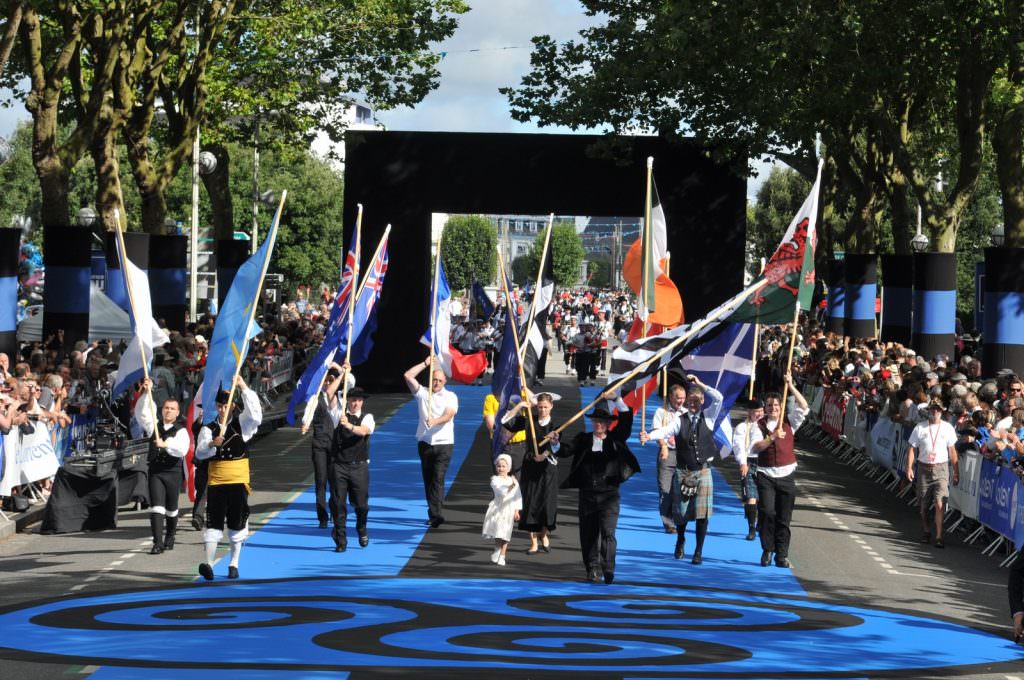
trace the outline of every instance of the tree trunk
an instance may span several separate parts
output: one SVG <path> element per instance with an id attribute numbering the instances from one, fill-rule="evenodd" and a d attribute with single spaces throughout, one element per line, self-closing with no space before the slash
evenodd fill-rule
<path id="1" fill-rule="evenodd" d="M 119 171 L 116 142 L 117 134 L 113 120 L 113 113 L 108 104 L 104 104 L 98 119 L 90 147 L 96 173 L 96 209 L 100 223 L 107 230 L 113 230 L 118 226 L 115 211 L 124 212 L 123 201 L 120 190 Z M 122 215 L 122 224 L 128 226 L 128 215 Z"/>
<path id="2" fill-rule="evenodd" d="M 163 234 L 165 229 L 164 223 L 167 211 L 165 191 L 155 169 L 150 160 L 146 140 L 134 140 L 127 134 L 128 157 L 131 164 L 134 183 L 141 196 L 141 223 L 143 231 L 152 234 Z"/>
<path id="3" fill-rule="evenodd" d="M 57 226 L 71 226 L 68 201 L 69 195 L 69 174 L 57 151 L 57 106 L 47 104 L 39 106 L 34 113 L 32 148 L 33 163 L 40 186 L 41 196 L 41 218 L 44 225 Z"/>
<path id="4" fill-rule="evenodd" d="M 214 239 L 231 239 L 234 233 L 233 204 L 229 181 L 230 156 L 227 147 L 221 144 L 208 145 L 204 150 L 213 153 L 217 160 L 216 170 L 211 174 L 202 176 L 203 183 L 209 197 L 212 211 L 212 225 L 214 229 Z"/>
<path id="5" fill-rule="evenodd" d="M 1007 40 L 1008 52 L 1007 81 L 1006 85 L 1009 92 L 1015 94 L 1001 110 L 993 112 L 994 126 L 992 142 L 996 157 L 997 175 L 1002 199 L 1005 245 L 1011 247 L 1024 247 L 1024 104 L 1020 103 L 1024 94 L 1024 52 L 1021 48 L 1021 42 L 1024 38 L 1024 28 L 1020 23 L 1024 15 L 1024 8 L 1020 1 L 1006 2 L 1006 10 L 1010 19 L 1008 23 L 1012 28 Z"/>
<path id="6" fill-rule="evenodd" d="M 4 73 L 5 69 L 10 57 L 22 19 L 24 7 L 24 2 L 16 0 L 10 3 L 10 7 L 8 12 L 7 23 L 4 34 L 0 40 L 0 76 Z"/>

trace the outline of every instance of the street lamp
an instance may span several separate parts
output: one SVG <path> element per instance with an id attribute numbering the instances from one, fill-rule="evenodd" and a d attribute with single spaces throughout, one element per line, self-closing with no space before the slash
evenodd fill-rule
<path id="1" fill-rule="evenodd" d="M 993 246 L 1000 247 L 1004 245 L 1005 241 L 1005 229 L 1003 223 L 999 222 L 994 226 L 991 236 Z"/>
<path id="2" fill-rule="evenodd" d="M 164 233 L 167 234 L 172 234 L 176 232 L 177 226 L 177 222 L 173 219 L 168 217 L 163 221 Z"/>
<path id="3" fill-rule="evenodd" d="M 918 232 L 911 240 L 911 246 L 914 252 L 921 253 L 926 252 L 930 244 L 930 240 L 925 234 Z"/>
<path id="4" fill-rule="evenodd" d="M 79 227 L 91 228 L 96 223 L 97 217 L 97 213 L 91 208 L 86 206 L 81 208 L 76 215 L 76 222 Z"/>

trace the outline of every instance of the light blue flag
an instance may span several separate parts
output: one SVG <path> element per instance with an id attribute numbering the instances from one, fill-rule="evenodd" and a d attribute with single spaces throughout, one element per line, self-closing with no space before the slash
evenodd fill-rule
<path id="1" fill-rule="evenodd" d="M 280 214 L 279 207 L 268 235 L 261 247 L 238 270 L 216 320 L 206 364 L 202 394 L 203 418 L 205 424 L 217 420 L 216 397 L 220 389 L 229 389 L 238 366 L 246 357 L 250 339 L 260 332 L 259 327 L 249 321 L 253 318 L 253 306 L 258 304 L 264 273 L 272 255 Z"/>
<path id="2" fill-rule="evenodd" d="M 723 329 L 715 338 L 701 345 L 680 361 L 684 373 L 696 375 L 703 383 L 716 389 L 723 395 L 723 404 L 715 424 L 714 437 L 719 447 L 721 456 L 725 457 L 731 449 L 732 429 L 729 413 L 731 408 L 748 383 L 751 375 L 754 334 L 754 324 L 727 323 Z"/>

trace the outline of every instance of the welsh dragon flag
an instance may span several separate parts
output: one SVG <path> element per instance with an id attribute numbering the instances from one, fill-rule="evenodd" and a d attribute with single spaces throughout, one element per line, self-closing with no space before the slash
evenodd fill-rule
<path id="1" fill-rule="evenodd" d="M 729 322 L 746 323 L 779 324 L 792 323 L 796 304 L 808 311 L 814 286 L 814 250 L 816 243 L 815 232 L 821 169 L 819 164 L 818 176 L 805 202 L 790 224 L 782 241 L 758 279 L 748 287 L 717 307 L 703 319 L 682 325 L 657 335 L 626 343 L 613 352 L 608 384 L 613 384 L 643 365 L 630 379 L 621 385 L 622 394 L 632 391 L 663 368 L 687 355 L 698 347 L 718 336 Z"/>

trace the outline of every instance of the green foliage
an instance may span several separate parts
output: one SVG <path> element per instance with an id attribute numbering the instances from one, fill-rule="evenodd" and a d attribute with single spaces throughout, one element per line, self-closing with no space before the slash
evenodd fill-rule
<path id="1" fill-rule="evenodd" d="M 991 246 L 991 232 L 995 225 L 1002 221 L 1002 211 L 999 200 L 999 192 L 994 170 L 991 161 L 980 178 L 978 188 L 969 206 L 965 211 L 957 236 L 956 262 L 957 266 L 957 313 L 964 321 L 964 328 L 969 329 L 974 326 L 975 280 L 975 263 L 984 261 L 984 248 Z"/>
<path id="2" fill-rule="evenodd" d="M 552 265 L 555 284 L 561 287 L 570 287 L 578 284 L 580 277 L 581 265 L 586 254 L 579 236 L 576 232 L 573 223 L 557 223 L 552 226 L 551 243 Z M 533 247 L 534 258 L 539 262 L 538 255 L 543 247 L 545 234 L 541 233 L 536 237 Z M 535 282 L 537 274 L 537 265 L 535 265 L 531 280 Z"/>
<path id="3" fill-rule="evenodd" d="M 611 287 L 611 263 L 605 259 L 596 259 L 588 261 L 588 285 L 595 288 L 607 288 Z"/>
<path id="4" fill-rule="evenodd" d="M 523 287 L 531 283 L 535 283 L 536 279 L 539 262 L 531 249 L 531 252 L 514 258 L 511 264 L 510 270 L 510 275 L 514 283 Z"/>
<path id="5" fill-rule="evenodd" d="M 441 241 L 442 257 L 446 276 L 452 290 L 461 290 L 469 288 L 475 280 L 487 285 L 494 281 L 496 269 L 497 232 L 494 224 L 484 216 L 476 215 L 452 215 L 446 222 Z"/>
<path id="6" fill-rule="evenodd" d="M 751 245 L 753 266 L 755 270 L 759 270 L 761 258 L 770 258 L 779 244 L 791 220 L 797 214 L 812 186 L 795 170 L 773 167 L 768 177 L 759 189 L 748 234 L 748 241 Z M 759 271 L 751 271 L 751 275 L 756 275 Z"/>

